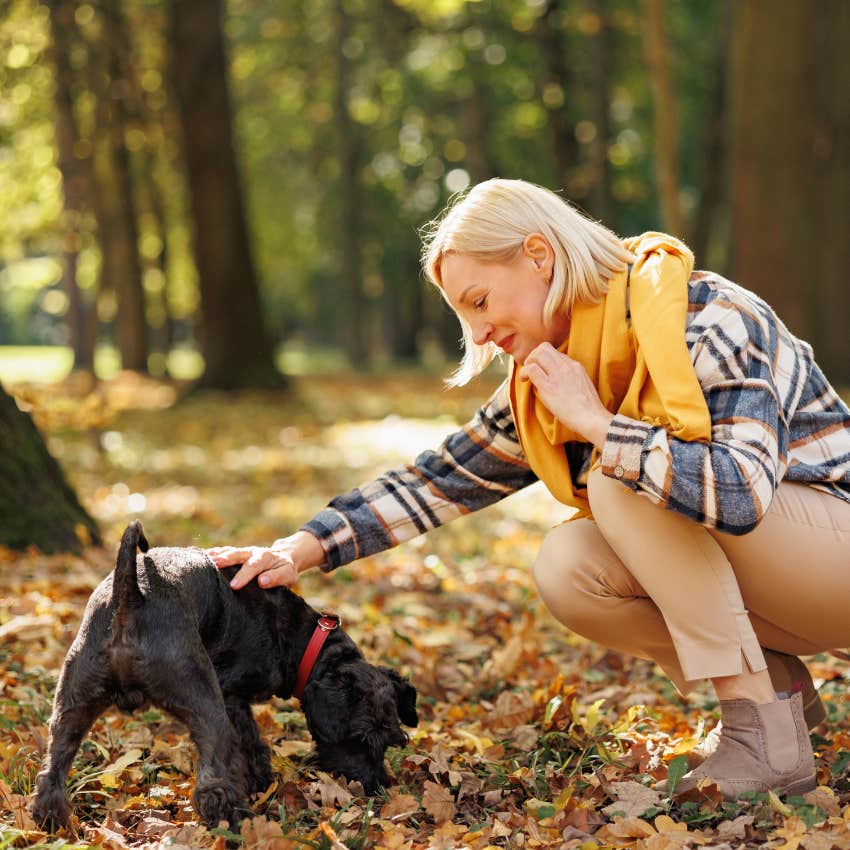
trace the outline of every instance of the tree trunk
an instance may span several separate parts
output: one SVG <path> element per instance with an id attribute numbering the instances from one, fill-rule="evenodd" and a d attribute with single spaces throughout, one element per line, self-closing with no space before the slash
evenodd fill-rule
<path id="1" fill-rule="evenodd" d="M 127 123 L 126 99 L 131 88 L 122 64 L 122 45 L 126 43 L 126 37 L 121 31 L 120 9 L 117 0 L 106 0 L 101 6 L 104 18 L 103 47 L 108 76 L 108 89 L 101 97 L 101 114 L 106 142 L 104 147 L 106 162 L 104 177 L 109 182 L 100 188 L 105 217 L 111 222 L 109 237 L 100 240 L 102 254 L 109 255 L 108 268 L 117 303 L 116 326 L 116 343 L 121 356 L 122 368 L 140 372 L 147 372 L 147 327 L 141 262 L 138 249 L 138 226 L 129 155 L 125 142 Z"/>
<path id="2" fill-rule="evenodd" d="M 334 114 L 340 175 L 340 277 L 344 288 L 341 335 L 351 362 L 356 366 L 366 363 L 370 356 L 366 341 L 370 336 L 367 324 L 368 306 L 363 287 L 363 273 L 361 249 L 361 210 L 362 202 L 359 184 L 359 141 L 348 109 L 348 94 L 351 75 L 350 63 L 344 52 L 344 46 L 349 37 L 350 23 L 342 0 L 337 0 L 333 10 L 336 35 L 336 80 Z"/>
<path id="3" fill-rule="evenodd" d="M 702 152 L 699 196 L 690 243 L 698 268 L 710 268 L 723 273 L 727 270 L 720 264 L 728 261 L 724 251 L 712 251 L 717 219 L 724 199 L 727 182 L 725 178 L 726 156 L 727 74 L 732 21 L 732 8 L 730 0 L 722 0 L 718 4 L 715 49 L 707 107 L 703 120 L 700 148 Z"/>
<path id="4" fill-rule="evenodd" d="M 587 204 L 588 211 L 596 218 L 604 222 L 610 222 L 613 212 L 611 185 L 611 169 L 608 154 L 611 131 L 610 117 L 612 64 L 611 29 L 608 22 L 606 7 L 603 0 L 589 0 L 588 9 L 599 22 L 598 31 L 589 39 L 590 71 L 589 89 L 592 102 L 591 113 L 597 133 L 590 144 L 589 157 L 590 188 Z"/>
<path id="5" fill-rule="evenodd" d="M 575 128 L 568 115 L 567 99 L 573 90 L 574 76 L 568 63 L 560 18 L 562 5 L 560 0 L 548 0 L 538 23 L 538 38 L 544 69 L 541 88 L 550 83 L 561 87 L 564 94 L 564 101 L 560 106 L 549 108 L 547 114 L 558 185 L 567 188 L 570 184 L 570 175 L 578 165 L 578 148 L 575 135 Z M 573 192 L 577 201 L 584 203 L 584 195 Z"/>
<path id="6" fill-rule="evenodd" d="M 54 123 L 58 156 L 58 164 L 63 180 L 63 285 L 69 301 L 68 314 L 69 339 L 73 354 L 73 369 L 93 373 L 94 363 L 94 337 L 88 324 L 95 321 L 92 305 L 87 305 L 77 281 L 77 264 L 81 242 L 82 220 L 91 194 L 94 177 L 90 157 L 78 156 L 81 138 L 74 113 L 73 85 L 74 75 L 69 59 L 71 52 L 75 2 L 64 0 L 52 0 L 49 4 L 51 39 L 50 53 L 55 73 L 54 101 L 55 105 Z"/>
<path id="7" fill-rule="evenodd" d="M 679 197 L 678 122 L 678 104 L 671 78 L 668 59 L 669 53 L 665 27 L 665 0 L 647 0 L 646 12 L 647 24 L 647 59 L 649 67 L 654 106 L 655 150 L 655 170 L 663 228 L 678 236 L 685 236 L 685 222 Z"/>
<path id="8" fill-rule="evenodd" d="M 30 418 L 0 386 L 0 544 L 18 551 L 33 545 L 45 552 L 62 551 L 79 551 L 85 542 L 100 543 L 100 537 L 96 524 L 79 503 L 73 491 L 67 483 L 59 465 L 49 453 L 41 436 Z"/>
<path id="9" fill-rule="evenodd" d="M 813 343 L 817 359 L 833 382 L 850 385 L 850 364 L 846 342 L 850 311 L 846 282 L 850 254 L 847 221 L 850 210 L 850 99 L 844 96 L 850 84 L 850 6 L 843 0 L 823 0 L 814 16 L 806 0 L 790 0 L 779 5 L 763 0 L 739 4 L 733 38 L 729 92 L 730 104 L 730 182 L 732 277 L 770 302 L 793 332 Z"/>
<path id="10" fill-rule="evenodd" d="M 487 83 L 481 79 L 487 73 L 481 66 L 481 61 L 478 57 L 469 59 L 472 82 L 471 94 L 462 104 L 462 130 L 467 146 L 467 163 L 472 185 L 493 178 L 497 171 L 491 160 L 488 143 L 491 122 L 489 112 Z"/>
<path id="11" fill-rule="evenodd" d="M 194 254 L 199 276 L 201 297 L 201 345 L 206 367 L 200 386 L 222 389 L 249 387 L 282 387 L 285 382 L 274 366 L 273 353 L 262 315 L 258 285 L 250 245 L 234 145 L 228 85 L 228 71 L 222 27 L 222 0 L 172 0 L 170 7 L 170 43 L 172 70 L 182 127 L 183 145 L 194 223 Z"/>

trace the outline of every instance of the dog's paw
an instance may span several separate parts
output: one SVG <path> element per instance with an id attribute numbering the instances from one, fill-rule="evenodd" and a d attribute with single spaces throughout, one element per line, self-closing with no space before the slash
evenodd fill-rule
<path id="1" fill-rule="evenodd" d="M 218 825 L 220 821 L 226 821 L 234 828 L 238 822 L 237 809 L 242 808 L 245 803 L 244 795 L 237 788 L 230 784 L 222 782 L 196 787 L 193 797 L 194 808 L 199 818 L 204 825 L 214 827 Z"/>
<path id="2" fill-rule="evenodd" d="M 53 832 L 60 828 L 70 828 L 71 814 L 70 805 L 66 794 L 60 789 L 54 788 L 40 790 L 37 794 L 30 807 L 30 813 L 34 821 L 40 826 Z"/>

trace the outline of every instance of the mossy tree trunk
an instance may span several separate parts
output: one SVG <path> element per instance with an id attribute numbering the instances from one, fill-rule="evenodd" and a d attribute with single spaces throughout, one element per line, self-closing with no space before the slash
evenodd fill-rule
<path id="1" fill-rule="evenodd" d="M 0 386 L 0 545 L 16 550 L 22 550 L 33 545 L 45 552 L 64 551 L 79 551 L 84 540 L 100 543 L 99 532 L 94 521 L 87 513 L 68 484 L 58 463 L 49 453 L 42 437 L 31 419 Z"/>

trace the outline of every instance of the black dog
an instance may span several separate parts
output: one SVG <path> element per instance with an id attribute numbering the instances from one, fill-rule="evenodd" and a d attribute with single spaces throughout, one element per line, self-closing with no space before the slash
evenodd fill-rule
<path id="1" fill-rule="evenodd" d="M 33 815 L 38 822 L 69 825 L 70 811 L 65 782 L 76 751 L 96 718 L 112 703 L 127 712 L 153 702 L 187 725 L 199 754 L 193 805 L 201 821 L 211 826 L 224 819 L 234 825 L 250 794 L 267 789 L 273 778 L 269 751 L 252 716 L 250 704 L 275 696 L 293 696 L 301 660 L 321 617 L 298 596 L 286 588 L 260 589 L 255 581 L 236 593 L 228 585 L 237 567 L 219 570 L 201 549 L 160 548 L 150 550 L 138 520 L 124 531 L 115 569 L 91 595 L 80 629 L 63 664 L 54 700 L 46 762 L 37 779 Z M 361 782 L 368 794 L 389 782 L 382 762 L 388 746 L 403 746 L 408 740 L 399 723 L 416 726 L 416 689 L 392 669 L 372 666 L 342 629 L 330 630 L 300 698 L 315 745 L 312 760 L 319 768 Z"/>

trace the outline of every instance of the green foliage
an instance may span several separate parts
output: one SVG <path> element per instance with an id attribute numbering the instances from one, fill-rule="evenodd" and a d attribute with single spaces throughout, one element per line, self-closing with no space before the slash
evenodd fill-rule
<path id="1" fill-rule="evenodd" d="M 672 797 L 675 793 L 676 788 L 681 780 L 689 769 L 687 757 L 684 755 L 679 755 L 670 760 L 668 767 L 668 775 L 667 779 L 668 787 L 668 794 Z"/>
<path id="2" fill-rule="evenodd" d="M 416 355 L 432 339 L 451 341 L 458 334 L 433 292 L 421 292 L 416 229 L 440 210 L 452 193 L 488 176 L 521 177 L 558 189 L 593 213 L 600 149 L 609 166 L 612 203 L 605 221 L 624 235 L 658 225 L 653 173 L 650 99 L 645 67 L 643 21 L 632 0 L 613 0 L 599 5 L 559 4 L 551 13 L 543 0 L 315 0 L 228 0 L 226 18 L 235 122 L 252 233 L 272 332 L 277 339 L 339 347 L 344 325 L 327 307 L 341 300 L 341 234 L 356 224 L 342 218 L 339 134 L 348 133 L 356 154 L 359 248 L 368 329 L 375 356 Z M 0 107 L 0 215 L 6 224 L 0 243 L 0 342 L 60 341 L 69 301 L 57 286 L 63 241 L 62 190 L 52 126 L 54 75 L 48 52 L 50 33 L 47 6 L 34 0 L 13 0 L 0 27 L 0 86 L 12 95 Z M 132 114 L 125 135 L 136 186 L 140 254 L 144 263 L 149 322 L 159 332 L 168 316 L 185 323 L 188 338 L 199 298 L 190 250 L 191 227 L 174 108 L 168 86 L 166 4 L 131 0 L 120 4 L 130 41 L 121 88 Z M 683 195 L 698 197 L 698 153 L 716 39 L 714 6 L 670 3 L 674 69 L 682 102 Z M 103 79 L 104 10 L 84 2 L 76 8 L 73 93 L 83 147 L 96 150 Z M 80 221 L 78 278 L 88 304 L 97 296 L 100 319 L 111 323 L 116 306 L 101 273 L 91 212 Z M 553 147 L 558 131 L 575 150 L 567 174 L 559 174 Z M 611 136 L 601 139 L 593 100 L 605 84 Z M 566 77 L 553 75 L 544 40 L 552 37 Z M 604 50 L 608 77 L 601 79 L 597 51 Z M 51 271 L 33 274 L 34 259 Z M 154 215 L 153 197 L 160 197 L 161 215 Z M 340 109 L 345 108 L 350 128 L 344 131 Z M 341 44 L 336 36 L 343 22 L 347 35 Z"/>

